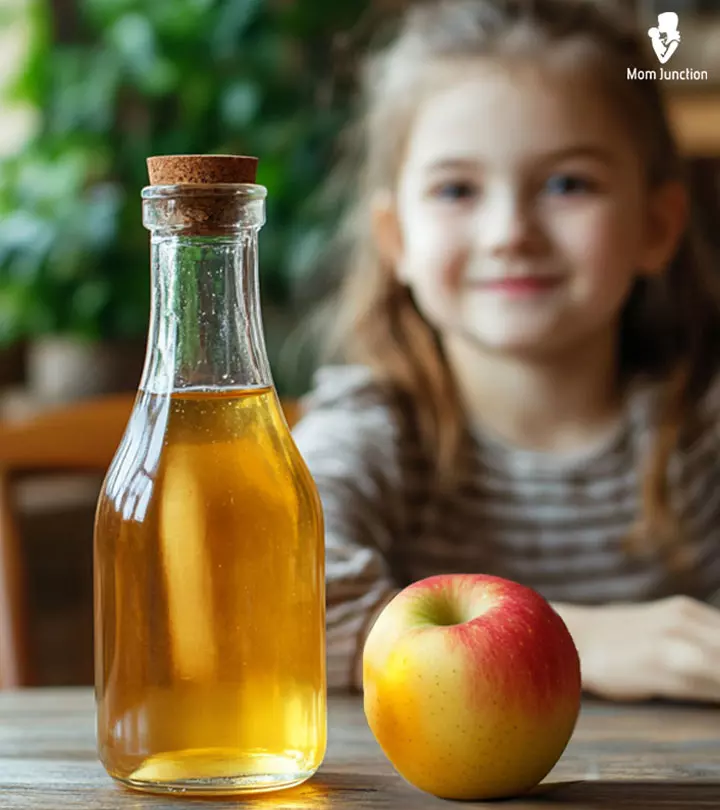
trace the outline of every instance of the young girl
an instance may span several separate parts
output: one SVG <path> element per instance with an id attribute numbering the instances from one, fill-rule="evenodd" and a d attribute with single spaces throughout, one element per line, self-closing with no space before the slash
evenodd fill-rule
<path id="1" fill-rule="evenodd" d="M 412 9 L 393 45 L 369 65 L 360 196 L 351 221 L 350 265 L 340 314 L 347 365 L 323 368 L 294 436 L 320 489 L 325 512 L 327 539 L 329 683 L 359 686 L 362 643 L 376 615 L 397 590 L 422 577 L 441 572 L 487 572 L 528 584 L 549 599 L 568 625 L 580 652 L 585 689 L 616 700 L 661 696 L 720 701 L 720 610 L 710 604 L 720 591 L 720 341 L 720 296 L 701 241 L 690 220 L 680 160 L 655 82 L 628 79 L 628 68 L 651 70 L 646 39 L 604 7 L 584 0 L 446 0 Z"/>

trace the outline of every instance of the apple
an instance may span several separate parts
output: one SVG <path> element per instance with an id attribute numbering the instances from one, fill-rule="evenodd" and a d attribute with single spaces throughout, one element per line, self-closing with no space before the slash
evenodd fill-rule
<path id="1" fill-rule="evenodd" d="M 448 574 L 429 577 L 407 586 L 383 608 L 369 632 L 363 651 L 364 711 L 371 730 L 390 762 L 407 781 L 425 791 L 446 799 L 476 799 L 507 798 L 525 793 L 542 780 L 557 762 L 572 735 L 580 708 L 581 684 L 579 657 L 574 642 L 561 618 L 538 592 L 512 581 L 489 575 Z"/>

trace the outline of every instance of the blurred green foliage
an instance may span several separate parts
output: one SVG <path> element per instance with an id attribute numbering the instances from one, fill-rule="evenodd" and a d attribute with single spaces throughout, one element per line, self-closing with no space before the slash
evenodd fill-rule
<path id="1" fill-rule="evenodd" d="M 154 154 L 201 152 L 254 154 L 261 157 L 258 182 L 268 187 L 268 220 L 261 234 L 262 301 L 286 305 L 293 279 L 306 270 L 334 224 L 333 215 L 317 202 L 317 192 L 332 165 L 337 134 L 348 121 L 353 71 L 343 33 L 357 28 L 368 0 L 77 0 L 70 36 L 57 36 L 58 21 L 50 0 L 28 0 L 32 39 L 27 59 L 10 91 L 10 98 L 35 105 L 41 111 L 39 129 L 22 152 L 0 163 L 0 344 L 42 333 L 65 333 L 95 339 L 129 338 L 146 334 L 149 297 L 148 235 L 141 223 L 140 187 L 147 184 L 145 158 Z"/>

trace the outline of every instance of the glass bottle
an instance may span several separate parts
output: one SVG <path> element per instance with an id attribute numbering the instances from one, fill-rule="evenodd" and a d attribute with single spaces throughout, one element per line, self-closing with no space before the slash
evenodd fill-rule
<path id="1" fill-rule="evenodd" d="M 272 381 L 263 338 L 258 291 L 258 232 L 264 220 L 265 188 L 254 184 L 255 159 L 230 156 L 173 156 L 149 159 L 151 185 L 143 190 L 144 223 L 152 233 L 152 307 L 145 367 L 128 426 L 102 487 L 96 515 L 94 552 L 96 689 L 99 755 L 109 774 L 127 786 L 155 792 L 182 791 L 195 794 L 246 793 L 292 786 L 309 778 L 321 764 L 326 743 L 325 606 L 322 514 L 316 488 L 293 441 Z"/>

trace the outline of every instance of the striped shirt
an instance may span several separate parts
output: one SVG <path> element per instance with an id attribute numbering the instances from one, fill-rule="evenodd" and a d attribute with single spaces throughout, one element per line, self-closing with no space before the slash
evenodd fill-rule
<path id="1" fill-rule="evenodd" d="M 705 601 L 720 589 L 720 432 L 716 411 L 720 410 L 720 384 L 713 385 L 700 406 L 691 435 L 684 435 L 668 466 L 673 509 L 682 524 L 685 547 L 684 571 L 678 573 L 660 554 L 641 556 L 630 551 L 625 539 L 639 512 L 640 467 L 646 454 L 657 399 L 651 386 L 634 392 L 616 431 L 595 448 L 569 457 L 509 447 L 472 426 L 468 428 L 461 474 L 450 489 L 439 490 L 408 410 L 361 365 L 321 368 L 314 389 L 304 403 L 306 414 L 294 429 L 294 438 L 318 486 L 325 516 L 328 643 L 328 678 L 330 685 L 349 686 L 367 623 L 391 592 L 421 578 L 438 573 L 484 572 L 506 577 L 535 588 L 549 600 L 580 604 L 652 600 L 680 592 Z"/>

